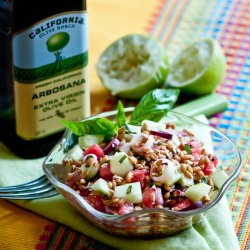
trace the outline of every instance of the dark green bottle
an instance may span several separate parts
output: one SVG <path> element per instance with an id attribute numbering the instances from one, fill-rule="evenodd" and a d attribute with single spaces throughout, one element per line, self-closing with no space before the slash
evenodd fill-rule
<path id="1" fill-rule="evenodd" d="M 23 158 L 38 158 L 46 155 L 58 141 L 63 134 L 64 128 L 61 122 L 62 119 L 79 120 L 89 115 L 89 87 L 87 71 L 88 59 L 88 47 L 87 32 L 88 22 L 86 8 L 86 0 L 76 0 L 72 1 L 62 0 L 45 0 L 41 1 L 27 0 L 0 0 L 0 74 L 0 140 L 17 155 Z"/>

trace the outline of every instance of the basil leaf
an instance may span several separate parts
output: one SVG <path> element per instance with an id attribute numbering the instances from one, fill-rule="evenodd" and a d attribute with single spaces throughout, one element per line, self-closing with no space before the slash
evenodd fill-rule
<path id="1" fill-rule="evenodd" d="M 107 140 L 111 139 L 113 135 L 117 133 L 117 129 L 115 123 L 107 119 L 103 118 L 95 118 L 97 119 L 87 120 L 82 122 L 80 121 L 73 121 L 63 120 L 62 123 L 68 128 L 77 136 L 81 136 L 89 134 L 96 135 L 100 134 L 104 135 L 104 139 Z"/>
<path id="2" fill-rule="evenodd" d="M 135 125 L 140 125 L 143 120 L 149 120 L 158 122 L 160 120 L 167 115 L 168 111 L 172 109 L 178 98 L 180 91 L 179 89 L 154 89 L 143 96 L 139 103 L 137 105 L 135 109 L 132 113 L 129 123 Z"/>
<path id="3" fill-rule="evenodd" d="M 104 140 L 110 140 L 113 136 L 113 135 L 117 134 L 119 128 L 123 126 L 126 122 L 126 116 L 124 110 L 123 105 L 121 101 L 118 102 L 118 106 L 117 108 L 118 110 L 116 118 L 117 122 L 116 124 L 112 121 L 109 120 L 105 118 L 96 118 L 91 120 L 81 121 L 74 121 L 62 120 L 62 124 L 63 123 L 65 127 L 69 128 L 75 135 L 80 136 L 91 134 L 94 135 L 104 135 Z"/>
<path id="4" fill-rule="evenodd" d="M 117 123 L 118 128 L 122 127 L 126 122 L 126 116 L 124 110 L 124 108 L 122 103 L 119 99 L 117 108 L 118 112 L 116 117 Z"/>
<path id="5" fill-rule="evenodd" d="M 146 120 L 159 121 L 162 117 L 166 116 L 168 111 L 173 107 L 178 98 L 179 93 L 179 89 L 156 89 L 151 91 L 144 96 L 138 104 L 133 112 L 129 124 L 140 125 L 141 121 Z M 100 134 L 104 135 L 104 140 L 109 140 L 117 133 L 119 128 L 126 124 L 126 117 L 123 105 L 120 100 L 117 107 L 118 111 L 116 117 L 116 124 L 112 121 L 105 118 L 98 118 L 81 122 L 82 121 L 73 121 L 63 120 L 62 122 L 64 126 L 70 129 L 75 135 L 80 136 L 90 134 L 95 135 Z"/>

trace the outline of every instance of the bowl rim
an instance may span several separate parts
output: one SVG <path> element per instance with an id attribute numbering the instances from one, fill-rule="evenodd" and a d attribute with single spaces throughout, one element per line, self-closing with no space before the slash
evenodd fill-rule
<path id="1" fill-rule="evenodd" d="M 237 154 L 239 160 L 239 164 L 230 177 L 226 180 L 217 194 L 215 198 L 212 202 L 205 206 L 191 210 L 183 211 L 178 211 L 170 210 L 166 208 L 148 208 L 141 210 L 122 215 L 113 215 L 104 213 L 99 211 L 94 208 L 81 196 L 74 190 L 63 183 L 57 180 L 49 171 L 45 165 L 51 164 L 50 161 L 53 156 L 57 147 L 63 147 L 67 140 L 71 137 L 73 133 L 67 128 L 58 142 L 51 150 L 43 162 L 42 166 L 45 174 L 49 180 L 55 187 L 59 187 L 65 190 L 70 193 L 74 194 L 81 202 L 84 206 L 88 208 L 87 210 L 96 217 L 96 216 L 103 219 L 103 217 L 108 220 L 114 220 L 117 222 L 142 214 L 147 213 L 164 213 L 173 216 L 178 216 L 185 217 L 197 215 L 205 212 L 213 207 L 220 201 L 227 190 L 231 185 L 238 177 L 242 168 L 242 159 L 241 154 L 239 150 L 231 138 L 226 135 L 218 129 L 198 120 L 193 117 L 177 112 L 171 110 L 167 112 L 174 114 L 174 116 L 182 116 L 187 119 L 194 123 L 197 123 L 208 128 L 228 140 L 235 150 Z M 114 115 L 119 111 L 115 110 L 112 110 L 93 115 L 85 118 L 80 121 L 83 121 L 98 118 L 102 118 Z M 125 113 L 131 112 L 136 108 L 132 107 L 123 108 Z"/>

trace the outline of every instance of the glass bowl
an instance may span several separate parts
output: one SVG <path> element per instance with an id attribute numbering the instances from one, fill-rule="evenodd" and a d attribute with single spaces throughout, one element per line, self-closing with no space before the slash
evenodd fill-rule
<path id="1" fill-rule="evenodd" d="M 170 111 L 167 116 L 167 120 L 175 123 L 177 129 L 185 128 L 194 132 L 197 137 L 202 141 L 206 140 L 208 147 L 212 148 L 213 152 L 218 158 L 220 165 L 229 176 L 219 191 L 214 192 L 209 203 L 204 207 L 186 211 L 174 211 L 164 208 L 155 208 L 142 210 L 123 215 L 111 215 L 100 212 L 95 209 L 82 197 L 76 191 L 65 185 L 68 168 L 62 166 L 61 164 L 66 154 L 77 142 L 78 138 L 67 129 L 59 142 L 54 147 L 46 158 L 43 164 L 43 169 L 48 179 L 65 198 L 83 214 L 86 218 L 97 226 L 113 234 L 128 237 L 135 237 L 139 238 L 146 237 L 161 237 L 174 234 L 183 230 L 191 226 L 202 218 L 202 216 L 218 203 L 229 187 L 239 175 L 241 168 L 241 157 L 237 148 L 234 144 L 228 137 L 218 130 L 197 120 L 179 113 Z M 103 117 L 113 119 L 117 111 L 111 111 L 87 118 L 91 119 L 99 117 Z M 129 117 L 133 108 L 126 108 L 125 111 Z"/>

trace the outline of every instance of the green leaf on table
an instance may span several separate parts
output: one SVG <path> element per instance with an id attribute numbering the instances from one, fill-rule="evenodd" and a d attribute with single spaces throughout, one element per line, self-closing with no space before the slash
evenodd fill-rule
<path id="1" fill-rule="evenodd" d="M 172 109 L 176 102 L 178 98 L 180 91 L 179 89 L 154 89 L 143 96 L 139 103 L 137 105 L 135 109 L 132 113 L 129 123 L 135 125 L 140 125 L 143 120 L 149 120 L 157 122 L 167 115 L 168 111 Z"/>

